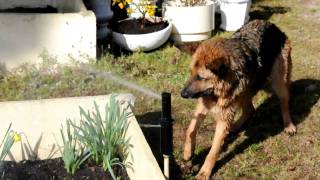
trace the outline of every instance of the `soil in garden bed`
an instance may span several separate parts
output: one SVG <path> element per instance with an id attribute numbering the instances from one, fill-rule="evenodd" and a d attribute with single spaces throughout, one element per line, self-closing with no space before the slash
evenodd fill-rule
<path id="1" fill-rule="evenodd" d="M 41 8 L 43 7 L 35 8 L 19 7 L 12 8 L 6 9 L 0 9 L 0 14 L 1 12 L 10 13 L 57 13 L 58 11 L 57 9 L 53 7 L 48 5 L 48 6 Z"/>
<path id="2" fill-rule="evenodd" d="M 97 166 L 84 164 L 75 174 L 74 176 L 69 175 L 64 168 L 64 164 L 61 158 L 54 159 L 43 160 L 31 161 L 24 161 L 16 163 L 10 161 L 4 162 L 4 163 L 0 170 L 1 176 L 4 171 L 4 175 L 3 179 L 18 180 L 25 180 L 30 179 L 35 180 L 35 179 L 39 180 L 56 179 L 62 180 L 73 179 L 81 180 L 84 179 L 88 180 L 92 179 L 107 180 L 112 180 L 110 173 L 104 171 L 101 167 Z M 121 180 L 129 180 L 126 170 L 116 165 L 113 169 L 116 175 L 117 176 L 121 177 Z"/>
<path id="3" fill-rule="evenodd" d="M 111 25 L 111 29 L 116 32 L 123 34 L 143 34 L 150 33 L 154 32 L 159 31 L 165 28 L 169 25 L 168 22 L 165 21 L 153 22 L 146 20 L 141 19 L 137 19 L 133 18 L 134 19 L 128 19 L 120 21 Z"/>

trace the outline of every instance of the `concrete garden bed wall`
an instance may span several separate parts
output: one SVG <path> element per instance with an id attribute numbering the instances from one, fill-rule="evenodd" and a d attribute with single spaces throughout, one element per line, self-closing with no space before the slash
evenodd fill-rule
<path id="1" fill-rule="evenodd" d="M 22 63 L 28 62 L 32 63 L 37 62 L 41 59 L 40 55 L 44 52 L 47 51 L 49 55 L 57 58 L 58 62 L 67 63 L 73 58 L 80 61 L 88 61 L 88 58 L 96 58 L 96 19 L 94 14 L 92 11 L 88 11 L 81 0 L 1 0 L 0 5 L 0 62 L 5 64 L 9 68 L 14 67 Z M 45 8 L 49 6 L 57 9 L 57 13 L 39 13 L 35 12 L 31 13 L 13 11 L 11 13 L 9 9 L 22 8 L 26 9 L 31 8 Z"/>
<path id="2" fill-rule="evenodd" d="M 93 110 L 94 106 L 93 102 L 95 101 L 98 105 L 101 113 L 104 112 L 104 107 L 110 96 L 92 96 L 90 97 L 80 97 L 66 98 L 50 99 L 23 101 L 0 102 L 0 114 L 1 118 L 0 137 L 3 137 L 7 128 L 12 121 L 12 129 L 18 132 L 22 132 L 26 137 L 22 136 L 22 143 L 27 143 L 27 139 L 32 149 L 32 152 L 27 152 L 26 148 L 22 149 L 20 145 L 16 144 L 14 146 L 11 150 L 11 155 L 7 157 L 10 160 L 14 160 L 19 161 L 25 159 L 32 159 L 32 156 L 28 156 L 28 154 L 36 154 L 38 158 L 43 159 L 56 157 L 60 156 L 59 152 L 56 152 L 57 148 L 56 141 L 53 134 L 59 139 L 59 132 L 61 124 L 65 124 L 66 119 L 78 120 L 80 119 L 79 106 L 87 110 Z M 129 119 L 129 127 L 126 136 L 131 138 L 130 143 L 132 146 L 131 151 L 133 159 L 129 158 L 125 160 L 132 163 L 132 168 L 126 168 L 130 179 L 164 179 L 164 177 L 138 124 L 136 118 L 132 115 Z M 132 95 L 124 94 L 118 96 L 119 102 L 122 102 L 122 107 L 127 107 L 128 105 L 133 106 L 134 99 Z"/>

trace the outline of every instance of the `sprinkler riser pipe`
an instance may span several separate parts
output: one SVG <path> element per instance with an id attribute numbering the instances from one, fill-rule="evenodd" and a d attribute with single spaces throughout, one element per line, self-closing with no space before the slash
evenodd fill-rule
<path id="1" fill-rule="evenodd" d="M 161 118 L 160 120 L 161 122 L 161 150 L 162 154 L 170 156 L 172 153 L 173 145 L 172 138 L 173 134 L 172 129 L 172 122 L 168 121 L 168 119 Z"/>
<path id="2" fill-rule="evenodd" d="M 162 100 L 162 118 L 167 118 L 169 122 L 170 120 L 171 122 L 172 117 L 171 119 L 171 94 L 166 92 L 164 92 L 161 94 Z"/>
<path id="3" fill-rule="evenodd" d="M 161 151 L 163 155 L 171 156 L 173 149 L 173 140 L 172 142 L 173 136 L 173 129 L 172 131 L 173 120 L 171 116 L 171 94 L 166 92 L 162 93 L 162 117 L 160 118 L 161 130 Z"/>

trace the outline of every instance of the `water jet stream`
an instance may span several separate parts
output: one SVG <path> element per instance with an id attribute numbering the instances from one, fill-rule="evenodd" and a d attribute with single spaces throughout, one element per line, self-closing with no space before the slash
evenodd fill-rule
<path id="1" fill-rule="evenodd" d="M 93 74 L 98 77 L 102 77 L 106 79 L 109 79 L 113 81 L 129 88 L 137 91 L 143 94 L 156 99 L 161 99 L 161 95 L 160 95 L 155 92 L 151 90 L 136 84 L 128 81 L 118 76 L 113 74 L 110 72 L 104 72 L 93 68 L 87 65 L 82 65 L 81 64 L 80 69 L 88 72 Z"/>

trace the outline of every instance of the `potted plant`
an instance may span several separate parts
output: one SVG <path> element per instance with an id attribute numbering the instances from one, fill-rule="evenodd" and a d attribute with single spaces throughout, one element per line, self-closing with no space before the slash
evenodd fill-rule
<path id="1" fill-rule="evenodd" d="M 220 28 L 221 28 L 227 31 L 235 31 L 242 27 L 249 19 L 249 12 L 251 4 L 251 0 L 219 0 L 221 17 L 221 23 Z"/>
<path id="2" fill-rule="evenodd" d="M 214 29 L 214 2 L 207 0 L 177 0 L 175 1 L 169 1 L 164 4 L 163 11 L 164 18 L 171 22 L 173 25 L 173 29 L 171 37 L 174 41 L 181 42 L 186 42 L 199 41 L 211 38 L 212 29 Z"/>
<path id="3" fill-rule="evenodd" d="M 159 47 L 167 41 L 171 33 L 172 27 L 171 22 L 165 21 L 160 17 L 154 16 L 156 7 L 153 0 L 141 0 L 138 2 L 134 2 L 130 0 L 113 0 L 113 5 L 118 5 L 121 9 L 126 8 L 126 12 L 130 15 L 133 11 L 133 6 L 135 11 L 139 11 L 142 17 L 135 18 L 133 17 L 121 20 L 111 25 L 112 32 L 114 42 L 126 49 L 130 51 L 136 51 L 140 50 L 145 51 L 149 51 L 155 49 Z"/>

